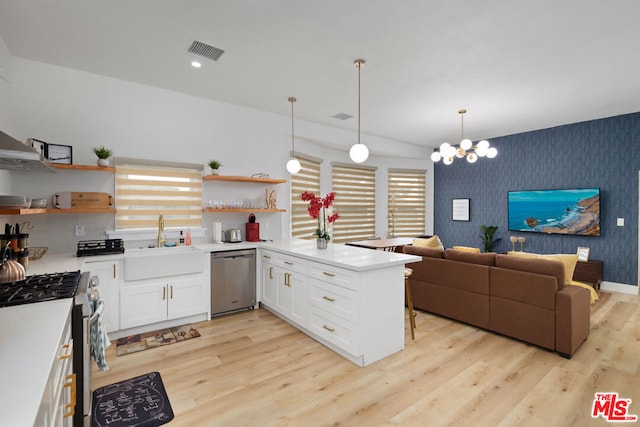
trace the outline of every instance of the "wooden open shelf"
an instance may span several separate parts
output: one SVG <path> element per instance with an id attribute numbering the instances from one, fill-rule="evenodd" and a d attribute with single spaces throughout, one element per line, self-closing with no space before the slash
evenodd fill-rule
<path id="1" fill-rule="evenodd" d="M 79 213 L 114 213 L 117 211 L 113 208 L 100 208 L 96 209 L 82 208 L 65 209 L 49 208 L 44 209 L 0 209 L 0 215 L 19 215 L 42 214 L 60 213 L 64 214 Z"/>
<path id="2" fill-rule="evenodd" d="M 216 208 L 203 208 L 203 212 L 210 213 L 255 213 L 286 212 L 286 209 L 275 209 L 271 208 L 269 209 L 265 209 L 235 208 L 224 208 L 220 209 Z"/>
<path id="3" fill-rule="evenodd" d="M 109 172 L 115 172 L 115 167 L 105 166 L 106 167 L 101 166 L 85 165 L 76 165 L 62 164 L 48 163 L 48 165 L 52 167 L 57 169 L 74 170 L 94 171 Z"/>
<path id="4" fill-rule="evenodd" d="M 267 184 L 280 184 L 285 183 L 288 181 L 283 179 L 263 178 L 257 178 L 241 176 L 235 176 L 213 175 L 207 175 L 203 176 L 203 180 L 212 181 L 242 182 L 262 183 Z"/>

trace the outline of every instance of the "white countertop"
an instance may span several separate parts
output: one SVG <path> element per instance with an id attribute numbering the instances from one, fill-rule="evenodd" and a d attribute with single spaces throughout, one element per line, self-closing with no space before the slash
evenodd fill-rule
<path id="1" fill-rule="evenodd" d="M 329 243 L 327 249 L 317 249 L 315 240 L 292 239 L 294 238 L 261 242 L 215 243 L 198 244 L 193 246 L 205 252 L 216 252 L 257 248 L 263 248 L 331 265 L 356 271 L 365 271 L 393 265 L 400 265 L 420 261 L 421 257 L 417 256 L 349 246 L 342 244 Z M 27 275 L 83 270 L 84 263 L 122 259 L 126 258 L 126 254 L 101 255 L 97 256 L 77 257 L 75 253 L 57 254 L 47 254 L 39 260 L 31 261 L 27 268 Z"/>
<path id="2" fill-rule="evenodd" d="M 2 383 L 0 390 L 0 412 L 3 426 L 33 426 L 45 388 L 54 359 L 60 352 L 59 345 L 67 318 L 70 313 L 72 298 L 0 308 L 0 376 Z"/>

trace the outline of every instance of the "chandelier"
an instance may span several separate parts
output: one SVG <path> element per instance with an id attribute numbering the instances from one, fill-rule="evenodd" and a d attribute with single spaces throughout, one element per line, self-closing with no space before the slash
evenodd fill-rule
<path id="1" fill-rule="evenodd" d="M 451 165 L 455 158 L 466 158 L 469 163 L 475 163 L 479 157 L 493 158 L 497 156 L 497 149 L 491 146 L 487 140 L 481 140 L 475 146 L 471 140 L 464 137 L 464 115 L 467 111 L 465 108 L 458 111 L 461 118 L 461 140 L 460 144 L 456 146 L 445 142 L 441 144 L 438 150 L 432 153 L 431 158 L 432 162 L 439 162 L 441 159 L 445 165 Z"/>

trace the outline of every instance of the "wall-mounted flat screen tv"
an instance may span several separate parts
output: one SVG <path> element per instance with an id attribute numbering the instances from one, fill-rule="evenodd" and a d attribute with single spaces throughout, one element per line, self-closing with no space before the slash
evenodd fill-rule
<path id="1" fill-rule="evenodd" d="M 508 191 L 508 227 L 510 231 L 520 231 L 561 234 L 595 236 L 600 236 L 600 192 L 599 188 L 581 189 L 543 190 L 527 191 Z"/>

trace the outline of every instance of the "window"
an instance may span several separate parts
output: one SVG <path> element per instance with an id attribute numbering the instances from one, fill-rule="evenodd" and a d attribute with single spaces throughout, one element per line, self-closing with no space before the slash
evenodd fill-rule
<path id="1" fill-rule="evenodd" d="M 390 236 L 407 237 L 416 237 L 424 234 L 425 226 L 425 181 L 426 172 L 422 170 L 408 170 L 390 169 L 388 172 L 388 233 Z"/>
<path id="2" fill-rule="evenodd" d="M 307 212 L 308 202 L 301 201 L 301 194 L 306 191 L 320 195 L 320 162 L 301 157 L 297 157 L 301 164 L 301 169 L 298 173 L 291 175 L 291 219 L 292 237 L 307 239 L 315 239 L 316 235 L 314 234 L 317 228 L 317 220 L 312 219 Z"/>
<path id="3" fill-rule="evenodd" d="M 198 165 L 167 162 L 151 162 L 134 159 L 116 159 L 116 171 L 115 194 L 117 211 L 116 216 L 116 229 L 133 228 L 157 228 L 159 214 L 163 213 L 166 227 L 182 227 L 186 226 L 199 227 L 202 223 L 202 166 Z"/>
<path id="4" fill-rule="evenodd" d="M 375 237 L 375 168 L 357 167 L 349 165 L 332 164 L 332 189 L 335 193 L 335 199 L 332 211 L 339 213 L 339 218 L 333 225 L 332 240 L 337 243 L 359 240 Z"/>

